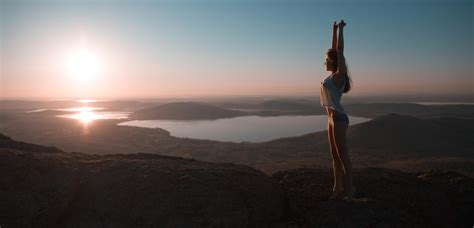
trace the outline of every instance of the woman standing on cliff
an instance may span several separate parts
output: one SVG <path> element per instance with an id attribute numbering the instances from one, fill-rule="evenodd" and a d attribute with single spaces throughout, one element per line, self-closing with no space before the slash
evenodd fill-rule
<path id="1" fill-rule="evenodd" d="M 351 83 L 348 75 L 347 68 L 343 52 L 344 46 L 343 31 L 346 24 L 342 19 L 338 25 L 335 21 L 333 27 L 332 47 L 326 54 L 326 70 L 332 72 L 321 84 L 321 94 L 320 96 L 321 106 L 325 107 L 328 115 L 328 138 L 333 161 L 334 182 L 333 191 L 329 199 L 343 198 L 348 201 L 352 201 L 355 190 L 353 185 L 352 170 L 352 166 L 348 152 L 347 142 L 346 138 L 349 119 L 340 102 L 343 93 L 347 93 L 351 88 Z M 337 38 L 337 31 L 339 28 L 339 35 Z"/>

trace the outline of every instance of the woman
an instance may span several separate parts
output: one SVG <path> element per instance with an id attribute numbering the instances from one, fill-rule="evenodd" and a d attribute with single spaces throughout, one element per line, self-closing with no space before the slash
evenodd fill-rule
<path id="1" fill-rule="evenodd" d="M 343 31 L 346 24 L 342 19 L 338 25 L 334 21 L 333 29 L 332 48 L 327 51 L 325 64 L 327 70 L 333 73 L 325 79 L 321 84 L 321 105 L 326 108 L 328 116 L 328 138 L 333 161 L 334 182 L 333 191 L 329 199 L 342 198 L 347 201 L 352 201 L 355 190 L 352 181 L 352 165 L 349 156 L 346 140 L 347 130 L 349 123 L 349 119 L 340 102 L 343 93 L 347 93 L 351 88 L 351 83 L 348 74 L 343 51 L 344 48 Z M 339 28 L 339 40 L 337 37 L 337 31 Z"/>

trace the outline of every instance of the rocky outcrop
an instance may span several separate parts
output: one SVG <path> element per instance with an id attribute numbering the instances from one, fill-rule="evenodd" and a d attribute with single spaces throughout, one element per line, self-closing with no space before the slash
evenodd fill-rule
<path id="1" fill-rule="evenodd" d="M 397 170 L 378 168 L 354 169 L 354 184 L 356 188 L 355 199 L 354 203 L 348 203 L 342 200 L 327 200 L 332 188 L 332 171 L 325 169 L 300 169 L 278 172 L 273 175 L 281 184 L 287 193 L 287 200 L 291 213 L 288 218 L 291 224 L 313 227 L 470 227 L 474 222 L 474 179 L 453 172 L 438 170 L 433 170 L 421 173 L 405 173 Z"/>
<path id="2" fill-rule="evenodd" d="M 202 226 L 225 227 L 229 226 L 248 227 L 268 226 L 280 221 L 283 214 L 283 192 L 276 180 L 255 169 L 230 163 L 210 163 L 181 158 L 147 154 L 120 154 L 101 156 L 73 153 L 21 150 L 3 147 L 7 144 L 4 139 L 0 148 L 0 226 L 5 227 L 139 227 L 163 226 L 180 227 Z"/>
<path id="3" fill-rule="evenodd" d="M 80 153 L 65 153 L 55 148 L 18 142 L 0 134 L 0 227 L 7 227 L 471 227 L 474 222 L 474 180 L 455 172 L 435 170 L 425 172 L 409 173 L 383 168 L 354 169 L 354 184 L 357 188 L 354 202 L 350 203 L 340 200 L 328 200 L 332 184 L 332 169 L 297 169 L 277 172 L 270 177 L 261 172 L 246 166 L 229 163 L 211 163 L 182 158 L 140 153 L 134 154 L 88 155 Z"/>

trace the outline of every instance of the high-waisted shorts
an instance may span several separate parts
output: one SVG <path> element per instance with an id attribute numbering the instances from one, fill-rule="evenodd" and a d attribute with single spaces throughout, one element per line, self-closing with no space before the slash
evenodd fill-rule
<path id="1" fill-rule="evenodd" d="M 335 123 L 347 123 L 347 124 L 349 123 L 349 119 L 347 114 L 343 113 L 334 112 L 332 116 L 332 122 Z M 330 116 L 329 118 L 331 118 Z"/>

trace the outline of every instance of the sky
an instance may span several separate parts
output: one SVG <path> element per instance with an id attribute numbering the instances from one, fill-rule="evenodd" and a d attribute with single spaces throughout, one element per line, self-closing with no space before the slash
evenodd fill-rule
<path id="1" fill-rule="evenodd" d="M 469 0 L 360 0 L 220 0 L 162 0 L 154 1 L 92 0 L 80 1 L 62 0 L 48 1 L 0 0 L 0 99 L 23 98 L 133 98 L 215 96 L 320 96 L 320 82 L 330 74 L 324 67 L 326 50 L 330 48 L 332 23 L 343 19 L 347 24 L 344 31 L 345 45 L 344 52 L 353 86 L 347 96 L 414 94 L 474 94 L 473 1 Z"/>

